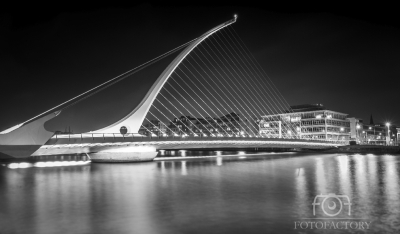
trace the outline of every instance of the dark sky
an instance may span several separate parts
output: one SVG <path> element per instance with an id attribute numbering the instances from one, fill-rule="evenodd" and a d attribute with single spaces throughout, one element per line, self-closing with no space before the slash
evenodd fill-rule
<path id="1" fill-rule="evenodd" d="M 239 16 L 234 28 L 272 80 L 290 105 L 310 103 L 322 103 L 329 109 L 349 114 L 368 122 L 371 113 L 376 123 L 388 121 L 400 124 L 399 92 L 400 62 L 400 26 L 395 20 L 396 10 L 387 5 L 383 8 L 372 6 L 364 8 L 317 8 L 274 6 L 248 5 L 175 5 L 141 4 L 126 6 L 104 6 L 73 8 L 66 8 L 38 6 L 2 9 L 0 20 L 0 106 L 0 130 L 13 126 L 47 110 L 89 89 L 147 61 L 200 35 L 215 26 L 232 18 L 235 13 Z M 51 124 L 53 130 L 64 130 L 64 126 L 73 126 L 76 131 L 87 130 L 84 126 L 93 120 L 109 123 L 119 118 L 129 110 L 132 94 L 139 83 L 134 78 L 121 85 L 97 94 L 64 112 L 64 118 Z M 157 75 L 169 63 L 165 62 L 147 72 Z M 111 112 L 110 119 L 104 120 Z"/>

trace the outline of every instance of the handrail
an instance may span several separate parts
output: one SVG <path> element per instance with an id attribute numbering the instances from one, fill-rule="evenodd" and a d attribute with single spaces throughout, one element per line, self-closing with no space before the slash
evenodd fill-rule
<path id="1" fill-rule="evenodd" d="M 122 138 L 123 141 L 130 140 L 135 141 L 133 140 L 150 141 L 159 139 L 185 141 L 195 139 L 203 139 L 208 138 L 217 140 L 222 139 L 226 140 L 228 138 L 234 140 L 250 140 L 263 141 L 260 139 L 271 140 L 290 141 L 313 142 L 324 142 L 333 144 L 337 144 L 348 145 L 350 140 L 336 140 L 314 139 L 310 139 L 288 138 L 271 138 L 260 136 L 206 136 L 202 135 L 194 136 L 161 136 L 147 136 L 136 133 L 129 133 L 125 134 L 117 133 L 93 133 L 71 134 L 61 134 L 57 133 L 52 138 L 57 140 L 66 139 L 70 140 L 77 139 L 81 141 L 85 139 L 91 138 L 93 141 L 97 138 L 101 138 L 105 141 L 108 137 L 113 139 L 111 141 L 115 142 L 118 138 Z M 131 135 L 132 139 L 127 138 Z"/>

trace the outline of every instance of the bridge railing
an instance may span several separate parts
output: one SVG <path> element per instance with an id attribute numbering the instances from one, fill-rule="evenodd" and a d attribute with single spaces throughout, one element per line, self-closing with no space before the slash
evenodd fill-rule
<path id="1" fill-rule="evenodd" d="M 59 141 L 65 142 L 67 140 L 72 143 L 75 142 L 82 142 L 84 141 L 89 143 L 90 141 L 115 142 L 121 142 L 160 141 L 164 140 L 169 141 L 187 141 L 203 139 L 218 140 L 235 140 L 233 139 L 242 140 L 255 140 L 259 141 L 263 139 L 267 140 L 282 141 L 289 141 L 312 142 L 316 142 L 345 145 L 349 144 L 349 140 L 336 140 L 314 139 L 309 139 L 287 138 L 270 138 L 263 136 L 201 136 L 203 135 L 195 136 L 186 136 L 182 135 L 176 136 L 145 136 L 135 133 L 122 134 L 120 133 L 84 133 L 80 134 L 55 134 L 51 139 L 49 143 L 55 143 Z"/>

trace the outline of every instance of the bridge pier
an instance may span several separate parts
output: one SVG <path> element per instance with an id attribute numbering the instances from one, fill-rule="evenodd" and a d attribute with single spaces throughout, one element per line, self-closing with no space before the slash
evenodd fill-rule
<path id="1" fill-rule="evenodd" d="M 126 147 L 119 147 L 115 149 L 110 149 L 102 150 L 97 152 L 87 153 L 93 163 L 99 162 L 144 162 L 153 161 L 157 154 L 156 148 L 151 146 L 128 146 Z"/>

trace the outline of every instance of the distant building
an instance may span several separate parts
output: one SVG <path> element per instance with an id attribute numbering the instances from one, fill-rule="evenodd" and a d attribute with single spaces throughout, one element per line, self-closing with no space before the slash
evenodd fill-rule
<path id="1" fill-rule="evenodd" d="M 193 136 L 230 136 L 249 135 L 253 135 L 257 134 L 258 130 L 257 123 L 253 120 L 249 120 L 240 116 L 240 115 L 233 112 L 224 116 L 218 117 L 213 117 L 197 118 L 189 116 L 182 116 L 179 118 L 175 118 L 168 126 L 168 134 L 178 136 L 178 135 Z"/>
<path id="2" fill-rule="evenodd" d="M 303 105 L 291 106 L 291 111 L 286 111 L 286 113 L 273 115 L 262 116 L 262 118 L 259 122 L 259 130 L 261 135 L 265 137 L 280 138 L 290 138 L 313 139 L 344 140 L 350 140 L 350 122 L 347 118 L 347 114 L 326 109 L 322 104 L 307 104 Z"/>
<path id="3" fill-rule="evenodd" d="M 147 136 L 164 136 L 167 134 L 167 130 L 166 126 L 163 122 L 156 120 L 150 120 L 149 123 L 142 125 L 139 130 L 139 134 Z"/>
<path id="4" fill-rule="evenodd" d="M 139 131 L 140 134 L 150 136 L 213 136 L 217 137 L 228 136 L 252 136 L 258 134 L 258 125 L 255 119 L 250 120 L 242 117 L 238 114 L 233 112 L 220 117 L 211 117 L 199 118 L 188 116 L 182 116 L 178 118 L 175 118 L 167 124 L 161 122 L 156 120 L 152 120 L 148 123 L 142 126 Z"/>

